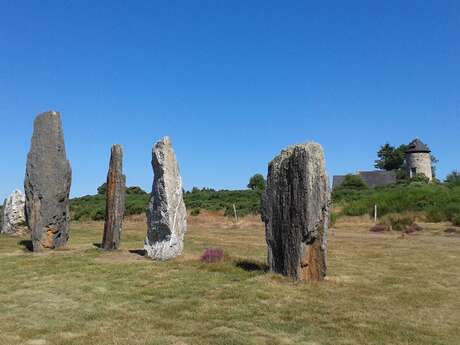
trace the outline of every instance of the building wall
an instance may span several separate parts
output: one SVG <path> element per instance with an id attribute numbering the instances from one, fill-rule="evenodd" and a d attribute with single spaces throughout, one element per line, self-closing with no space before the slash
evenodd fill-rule
<path id="1" fill-rule="evenodd" d="M 422 152 L 412 153 L 406 155 L 406 161 L 408 173 L 408 177 L 412 177 L 416 174 L 424 174 L 431 182 L 433 177 L 432 174 L 431 157 L 430 153 Z"/>
<path id="2" fill-rule="evenodd" d="M 383 171 L 379 170 L 377 171 L 363 171 L 356 173 L 361 177 L 368 187 L 372 188 L 394 184 L 397 182 L 396 175 L 396 171 Z M 341 186 L 345 179 L 346 175 L 337 175 L 333 177 L 333 189 Z"/>

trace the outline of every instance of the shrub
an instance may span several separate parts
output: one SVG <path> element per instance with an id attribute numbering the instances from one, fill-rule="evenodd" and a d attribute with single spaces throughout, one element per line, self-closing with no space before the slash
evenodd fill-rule
<path id="1" fill-rule="evenodd" d="M 97 193 L 100 195 L 105 195 L 107 190 L 107 183 L 103 183 L 102 185 L 97 188 Z"/>
<path id="2" fill-rule="evenodd" d="M 209 248 L 205 250 L 200 259 L 203 262 L 208 263 L 212 263 L 222 261 L 224 257 L 224 253 L 222 249 L 218 248 Z"/>
<path id="3" fill-rule="evenodd" d="M 146 192 L 141 188 L 137 186 L 133 186 L 131 187 L 126 188 L 126 194 L 135 195 L 144 195 L 149 194 Z"/>
<path id="4" fill-rule="evenodd" d="M 425 213 L 425 217 L 426 221 L 436 223 L 440 222 L 444 220 L 444 216 L 442 211 L 438 208 L 434 207 L 427 209 Z"/>
<path id="5" fill-rule="evenodd" d="M 392 215 L 385 217 L 383 220 L 383 224 L 390 225 L 391 225 L 392 229 L 398 231 L 402 231 L 406 229 L 409 225 L 413 224 L 415 220 L 414 217 L 401 215 Z"/>
<path id="6" fill-rule="evenodd" d="M 190 214 L 192 215 L 190 216 L 198 216 L 200 213 L 201 212 L 199 208 L 196 208 L 192 210 Z"/>
<path id="7" fill-rule="evenodd" d="M 341 212 L 345 215 L 350 216 L 361 216 L 366 214 L 369 213 L 370 208 L 366 205 L 361 204 L 363 203 L 355 202 L 357 203 L 352 203 L 344 207 L 343 211 Z"/>
<path id="8" fill-rule="evenodd" d="M 460 215 L 458 215 L 452 218 L 452 224 L 456 226 L 460 226 Z"/>
<path id="9" fill-rule="evenodd" d="M 335 226 L 336 222 L 338 218 L 338 214 L 334 212 L 331 212 L 330 215 L 329 226 L 331 227 Z"/>
<path id="10" fill-rule="evenodd" d="M 346 175 L 343 182 L 339 188 L 350 189 L 355 189 L 359 190 L 366 189 L 368 188 L 366 184 L 361 177 L 362 176 L 349 174 L 347 175 Z"/>
<path id="11" fill-rule="evenodd" d="M 92 220 L 98 221 L 99 220 L 105 220 L 105 211 L 103 210 L 96 210 L 92 216 Z"/>
<path id="12" fill-rule="evenodd" d="M 417 183 L 426 184 L 430 181 L 428 177 L 427 177 L 423 174 L 417 174 L 409 180 L 411 184 L 413 183 Z"/>
<path id="13" fill-rule="evenodd" d="M 451 221 L 460 214 L 460 203 L 449 203 L 443 207 L 443 212 L 447 220 Z"/>
<path id="14" fill-rule="evenodd" d="M 460 172 L 455 170 L 448 175 L 447 176 L 445 180 L 446 184 L 453 186 L 460 186 Z"/>

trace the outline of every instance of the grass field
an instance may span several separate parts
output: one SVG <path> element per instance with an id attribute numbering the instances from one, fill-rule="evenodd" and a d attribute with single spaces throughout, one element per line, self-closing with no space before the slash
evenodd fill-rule
<path id="1" fill-rule="evenodd" d="M 226 218 L 203 214 L 190 218 L 185 253 L 181 258 L 168 262 L 153 262 L 139 255 L 145 233 L 143 218 L 126 221 L 121 250 L 108 253 L 100 251 L 94 244 L 101 240 L 103 223 L 99 222 L 72 223 L 69 250 L 33 254 L 26 251 L 19 237 L 0 237 L 0 345 L 28 345 L 65 344 L 72 345 L 133 344 L 137 345 L 198 344 L 236 345 L 241 344 L 427 344 L 460 344 L 460 236 L 447 236 L 443 231 L 449 224 L 421 224 L 426 229 L 420 234 L 405 237 L 398 233 L 375 234 L 368 232 L 371 222 L 363 217 L 341 218 L 336 225 L 335 236 L 330 235 L 329 274 L 325 283 L 300 284 L 283 277 L 267 273 L 264 264 L 266 252 L 263 226 L 256 217 L 248 217 L 236 226 Z M 228 256 L 223 262 L 212 264 L 201 263 L 199 257 L 206 247 L 221 247 Z"/>

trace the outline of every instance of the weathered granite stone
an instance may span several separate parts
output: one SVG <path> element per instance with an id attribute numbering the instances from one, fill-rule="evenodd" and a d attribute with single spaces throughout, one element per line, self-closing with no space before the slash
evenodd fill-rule
<path id="1" fill-rule="evenodd" d="M 325 162 L 322 147 L 316 143 L 307 143 L 291 146 L 284 150 L 270 162 L 268 172 L 267 187 L 262 197 L 262 219 L 265 223 L 268 249 L 268 264 L 271 271 L 292 277 L 297 280 L 310 281 L 316 281 L 323 280 L 326 274 L 327 264 L 327 233 L 329 216 L 330 192 L 325 169 Z"/>
<path id="2" fill-rule="evenodd" d="M 2 226 L 0 232 L 6 234 L 13 234 L 20 233 L 24 231 L 26 227 L 25 218 L 25 196 L 20 190 L 15 190 L 5 201 L 3 209 L 3 221 Z"/>
<path id="3" fill-rule="evenodd" d="M 111 151 L 111 155 L 108 175 L 107 178 L 106 205 L 106 216 L 102 244 L 102 248 L 106 250 L 111 250 L 118 249 L 120 243 L 123 219 L 125 208 L 126 179 L 123 173 L 123 150 L 121 145 L 113 145 Z"/>
<path id="4" fill-rule="evenodd" d="M 148 229 L 144 247 L 149 257 L 159 260 L 165 260 L 173 258 L 181 254 L 183 249 L 183 238 L 187 228 L 185 204 L 183 200 L 182 182 L 176 157 L 169 138 L 165 137 L 154 145 L 152 157 L 152 164 L 154 172 L 154 179 L 151 198 L 148 208 Z"/>
<path id="5" fill-rule="evenodd" d="M 43 248 L 60 248 L 65 246 L 69 237 L 68 229 L 69 215 L 69 195 L 71 183 L 71 168 L 66 156 L 60 113 L 51 111 L 37 115 L 34 124 L 34 130 L 27 162 L 25 182 L 26 206 L 26 220 L 31 233 L 33 251 L 39 251 Z"/>

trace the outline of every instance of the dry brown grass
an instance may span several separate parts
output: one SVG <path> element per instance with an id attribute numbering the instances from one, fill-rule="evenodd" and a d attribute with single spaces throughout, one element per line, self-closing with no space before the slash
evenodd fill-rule
<path id="1" fill-rule="evenodd" d="M 103 225 L 97 222 L 77 223 L 72 225 L 72 239 L 68 250 L 35 255 L 24 251 L 19 238 L 0 236 L 0 345 L 29 344 L 83 345 L 118 344 L 148 345 L 159 344 L 383 344 L 460 344 L 459 322 L 460 318 L 460 237 L 446 235 L 443 230 L 451 225 L 420 223 L 425 228 L 420 234 L 403 236 L 398 232 L 375 234 L 368 231 L 372 224 L 368 217 L 339 219 L 334 236 L 330 237 L 329 273 L 326 281 L 319 284 L 301 284 L 264 271 L 266 249 L 263 227 L 258 217 L 244 218 L 238 224 L 218 214 L 206 213 L 190 218 L 184 256 L 169 262 L 153 262 L 139 255 L 146 231 L 144 218 L 130 219 L 125 223 L 121 250 L 109 253 L 102 252 L 92 244 L 101 241 Z M 219 264 L 203 264 L 198 258 L 206 247 L 223 248 L 228 258 Z"/>

